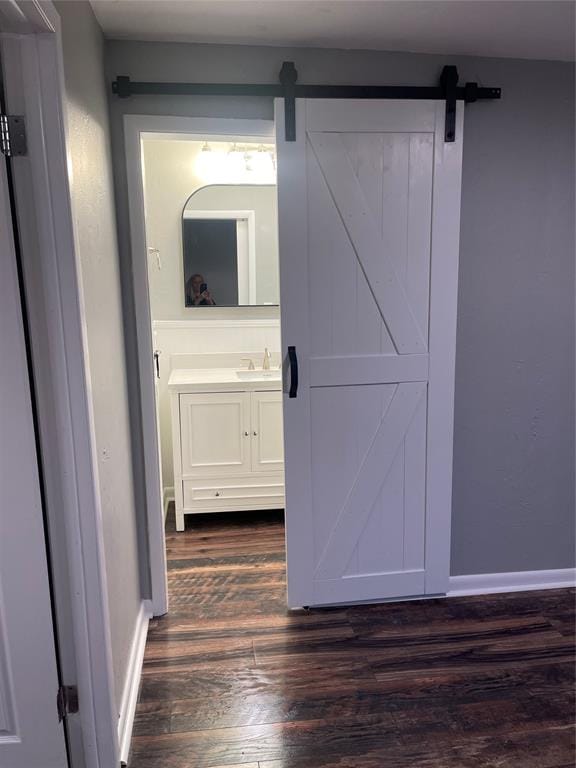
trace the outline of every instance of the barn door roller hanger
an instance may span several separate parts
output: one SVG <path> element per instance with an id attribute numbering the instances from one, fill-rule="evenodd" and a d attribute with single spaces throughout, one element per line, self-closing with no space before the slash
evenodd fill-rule
<path id="1" fill-rule="evenodd" d="M 296 141 L 295 102 L 297 98 L 395 99 L 446 100 L 445 128 L 445 142 L 455 142 L 456 102 L 460 100 L 470 103 L 480 100 L 501 98 L 501 89 L 496 87 L 481 87 L 472 81 L 462 86 L 458 85 L 459 76 L 456 66 L 451 65 L 443 67 L 438 86 L 310 85 L 297 83 L 298 75 L 294 62 L 285 61 L 280 71 L 278 84 L 234 84 L 200 83 L 134 82 L 127 76 L 117 76 L 112 83 L 112 92 L 122 99 L 138 95 L 226 96 L 256 96 L 272 98 L 282 97 L 285 102 L 285 141 Z"/>

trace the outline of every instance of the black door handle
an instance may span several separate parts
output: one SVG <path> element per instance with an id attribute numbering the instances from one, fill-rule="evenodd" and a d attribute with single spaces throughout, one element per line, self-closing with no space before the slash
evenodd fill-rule
<path id="1" fill-rule="evenodd" d="M 298 389 L 298 361 L 295 346 L 288 346 L 288 357 L 290 365 L 290 379 L 289 398 L 296 398 Z"/>
<path id="2" fill-rule="evenodd" d="M 156 374 L 156 375 L 158 379 L 160 378 L 160 374 L 159 359 L 160 351 L 158 350 L 154 350 L 153 357 L 155 362 Z"/>

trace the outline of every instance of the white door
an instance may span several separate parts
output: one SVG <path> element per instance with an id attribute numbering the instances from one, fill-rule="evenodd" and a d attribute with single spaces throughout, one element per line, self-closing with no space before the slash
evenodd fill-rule
<path id="1" fill-rule="evenodd" d="M 59 724 L 56 703 L 58 681 L 49 589 L 43 521 L 36 457 L 34 432 L 16 263 L 12 238 L 4 159 L 0 163 L 0 358 L 3 362 L 0 374 L 0 767 L 5 768 L 64 768 L 67 764 L 63 726 Z"/>
<path id="2" fill-rule="evenodd" d="M 282 472 L 284 464 L 283 447 L 282 412 L 282 391 L 253 391 L 251 395 L 252 461 L 252 472 Z"/>
<path id="3" fill-rule="evenodd" d="M 182 477 L 205 477 L 211 475 L 227 475 L 231 473 L 245 473 L 250 471 L 250 392 L 227 392 L 223 393 L 186 394 L 180 395 L 180 409 L 182 472 Z"/>
<path id="4" fill-rule="evenodd" d="M 283 102 L 276 103 L 282 327 L 283 346 L 295 346 L 299 365 L 299 387 L 295 399 L 284 395 L 288 600 L 290 606 L 350 602 L 446 592 L 449 572 L 453 402 L 463 110 L 459 103 L 455 143 L 444 143 L 444 102 L 429 101 L 317 100 L 297 100 L 296 142 L 285 142 Z"/>

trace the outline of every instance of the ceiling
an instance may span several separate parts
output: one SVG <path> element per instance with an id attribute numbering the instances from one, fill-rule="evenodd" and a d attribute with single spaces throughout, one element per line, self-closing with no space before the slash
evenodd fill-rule
<path id="1" fill-rule="evenodd" d="M 107 38 L 185 42 L 285 46 L 326 47 L 536 59 L 574 60 L 575 40 L 574 1 L 549 0 L 206 0 L 89 0 Z"/>

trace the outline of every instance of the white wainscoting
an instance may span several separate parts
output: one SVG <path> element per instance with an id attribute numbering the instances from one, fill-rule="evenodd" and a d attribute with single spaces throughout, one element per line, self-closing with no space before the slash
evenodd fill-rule
<path id="1" fill-rule="evenodd" d="M 576 568 L 562 569 L 467 575 L 451 576 L 449 580 L 449 589 L 448 596 L 455 597 L 468 595 L 551 589 L 573 587 L 576 583 Z"/>
<path id="2" fill-rule="evenodd" d="M 118 725 L 118 740 L 120 751 L 121 765 L 127 764 L 129 753 L 142 669 L 149 622 L 152 612 L 150 601 L 144 600 L 141 605 L 137 619 L 130 653 L 124 689 L 122 694 Z"/>
<path id="3" fill-rule="evenodd" d="M 173 477 L 170 403 L 167 385 L 171 369 L 174 362 L 173 356 L 183 355 L 198 356 L 198 360 L 206 360 L 206 355 L 214 355 L 212 365 L 217 366 L 216 357 L 227 353 L 237 359 L 244 356 L 252 356 L 256 364 L 260 366 L 265 347 L 271 352 L 273 365 L 280 364 L 280 331 L 279 308 L 270 308 L 270 317 L 261 318 L 202 318 L 195 320 L 159 320 L 152 322 L 154 347 L 161 352 L 159 363 L 160 367 L 159 396 L 161 448 L 164 500 L 173 495 Z M 244 314 L 250 310 L 240 309 L 239 313 Z"/>

